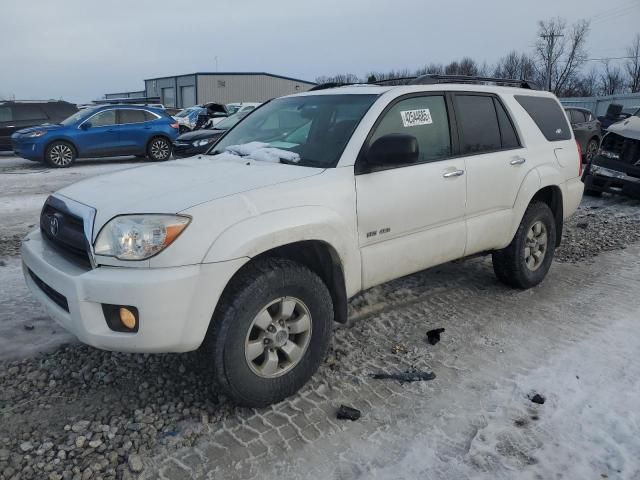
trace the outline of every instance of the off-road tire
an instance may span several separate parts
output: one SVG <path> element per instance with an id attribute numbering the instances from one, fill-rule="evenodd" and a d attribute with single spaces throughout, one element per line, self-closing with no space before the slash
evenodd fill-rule
<path id="1" fill-rule="evenodd" d="M 149 141 L 147 148 L 147 155 L 150 160 L 155 161 L 165 161 L 170 159 L 172 150 L 172 143 L 165 137 L 160 136 L 154 137 Z"/>
<path id="2" fill-rule="evenodd" d="M 332 299 L 328 289 L 320 277 L 304 266 L 290 260 L 281 258 L 264 258 L 246 266 L 232 281 L 221 298 L 201 350 L 205 360 L 213 369 L 216 381 L 222 392 L 236 404 L 247 407 L 263 407 L 280 401 L 294 394 L 311 378 L 325 358 L 330 344 L 333 309 Z M 294 297 L 301 300 L 308 308 L 311 318 L 311 336 L 304 355 L 291 370 L 275 378 L 263 378 L 252 370 L 245 356 L 245 342 L 255 316 L 268 304 L 279 297 Z"/>
<path id="3" fill-rule="evenodd" d="M 556 242 L 556 226 L 554 217 L 548 205 L 542 202 L 532 202 L 527 209 L 512 241 L 506 248 L 492 252 L 492 257 L 494 272 L 500 281 L 514 288 L 527 289 L 539 284 L 545 277 L 552 263 Z M 527 266 L 525 259 L 525 253 L 527 233 L 537 221 L 543 223 L 547 233 L 547 247 L 542 261 L 539 267 L 533 271 Z"/>
<path id="4" fill-rule="evenodd" d="M 77 155 L 75 147 L 69 143 L 64 141 L 55 141 L 47 146 L 44 157 L 45 163 L 49 166 L 55 168 L 66 168 L 70 166 L 75 162 Z"/>

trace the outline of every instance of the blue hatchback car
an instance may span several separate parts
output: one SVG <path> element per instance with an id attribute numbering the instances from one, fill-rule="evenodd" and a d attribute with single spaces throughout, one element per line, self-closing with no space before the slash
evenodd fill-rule
<path id="1" fill-rule="evenodd" d="M 17 131 L 11 137 L 13 149 L 16 155 L 35 161 L 43 161 L 53 167 L 67 167 L 73 163 L 76 158 L 133 155 L 140 157 L 147 157 L 155 161 L 162 161 L 171 158 L 172 142 L 178 137 L 178 123 L 162 109 L 132 105 L 102 105 L 84 109 L 69 117 L 59 124 L 46 124 Z"/>

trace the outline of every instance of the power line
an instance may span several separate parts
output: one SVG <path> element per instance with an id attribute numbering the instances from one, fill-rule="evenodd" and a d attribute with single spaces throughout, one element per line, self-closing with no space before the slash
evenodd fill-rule
<path id="1" fill-rule="evenodd" d="M 585 61 L 602 61 L 613 60 L 630 59 L 637 58 L 634 56 L 624 56 L 620 57 L 611 57 L 595 58 L 585 59 Z"/>

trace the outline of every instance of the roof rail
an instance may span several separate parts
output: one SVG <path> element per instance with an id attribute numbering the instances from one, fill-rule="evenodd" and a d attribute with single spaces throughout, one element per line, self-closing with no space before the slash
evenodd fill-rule
<path id="1" fill-rule="evenodd" d="M 456 75 L 426 74 L 413 79 L 408 83 L 411 85 L 426 85 L 442 83 L 484 84 L 490 83 L 502 86 L 512 86 L 527 89 L 539 89 L 538 85 L 534 82 L 524 79 L 511 79 L 491 77 Z"/>
<path id="2" fill-rule="evenodd" d="M 327 89 L 340 87 L 350 85 L 353 83 L 330 82 L 325 83 L 316 85 L 308 90 L 309 91 L 314 91 Z"/>
<path id="3" fill-rule="evenodd" d="M 30 99 L 26 100 L 14 99 L 0 99 L 0 102 L 5 103 L 43 103 L 58 102 L 71 103 L 64 100 L 48 99 L 44 100 Z"/>

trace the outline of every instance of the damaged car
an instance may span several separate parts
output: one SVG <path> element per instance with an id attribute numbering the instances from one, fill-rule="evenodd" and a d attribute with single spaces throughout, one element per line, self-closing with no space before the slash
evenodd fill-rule
<path id="1" fill-rule="evenodd" d="M 173 117 L 179 125 L 179 133 L 182 134 L 191 131 L 198 130 L 202 128 L 208 128 L 214 126 L 228 116 L 230 116 L 226 106 L 222 104 L 211 102 L 186 108 L 179 112 Z"/>
<path id="2" fill-rule="evenodd" d="M 607 133 L 604 137 L 599 151 L 585 171 L 583 179 L 585 186 L 585 194 L 595 196 L 600 196 L 602 192 L 625 194 L 640 199 L 640 117 L 632 116 L 625 120 L 610 126 Z"/>

